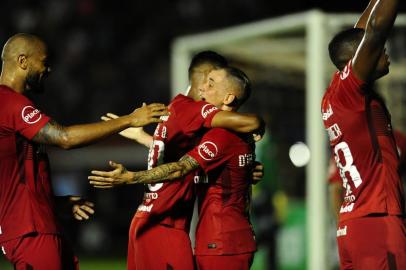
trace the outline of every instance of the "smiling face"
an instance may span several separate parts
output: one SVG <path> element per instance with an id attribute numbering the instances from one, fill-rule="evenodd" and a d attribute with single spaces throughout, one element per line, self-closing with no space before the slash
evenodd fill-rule
<path id="1" fill-rule="evenodd" d="M 50 68 L 48 64 L 48 56 L 47 49 L 46 45 L 42 42 L 38 40 L 38 44 L 36 44 L 35 50 L 33 50 L 32 54 L 27 57 L 27 66 L 28 68 L 26 80 L 26 86 L 27 90 L 38 92 L 42 92 L 44 89 L 44 80 L 50 72 Z"/>

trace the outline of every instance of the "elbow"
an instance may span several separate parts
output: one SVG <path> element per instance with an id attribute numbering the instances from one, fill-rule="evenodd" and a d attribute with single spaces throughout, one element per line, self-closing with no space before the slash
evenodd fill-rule
<path id="1" fill-rule="evenodd" d="M 62 149 L 67 150 L 73 149 L 75 146 L 75 145 L 72 138 L 66 133 L 68 132 L 63 132 L 62 136 L 61 136 L 59 145 Z"/>
<path id="2" fill-rule="evenodd" d="M 257 116 L 254 116 L 249 126 L 249 130 L 248 128 L 247 132 L 259 133 L 261 135 L 262 135 L 264 130 L 265 130 L 265 123 L 263 119 L 259 116 L 255 115 Z"/>

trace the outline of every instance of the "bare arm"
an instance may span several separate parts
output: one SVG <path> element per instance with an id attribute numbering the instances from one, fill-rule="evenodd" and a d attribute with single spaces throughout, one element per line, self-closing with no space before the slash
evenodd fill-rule
<path id="1" fill-rule="evenodd" d="M 146 133 L 142 127 L 132 127 L 124 130 L 119 133 L 122 136 L 128 139 L 136 141 L 136 142 L 145 146 L 148 148 L 152 145 L 153 139 L 153 138 L 150 134 Z M 119 116 L 115 114 L 111 113 L 108 113 L 100 118 L 104 121 L 107 121 L 118 118 Z"/>
<path id="2" fill-rule="evenodd" d="M 370 15 L 373 8 L 378 0 L 371 0 L 368 5 L 366 9 L 364 11 L 355 25 L 354 28 L 358 28 L 365 29 L 368 21 L 368 19 Z"/>
<path id="3" fill-rule="evenodd" d="M 137 109 L 132 113 L 107 122 L 101 122 L 89 124 L 77 125 L 69 126 L 67 127 L 60 125 L 53 120 L 48 123 L 34 136 L 33 141 L 39 143 L 59 146 L 65 149 L 69 149 L 89 144 L 103 138 L 121 131 L 122 130 L 132 126 L 137 127 L 146 125 L 152 123 L 160 122 L 159 116 L 167 114 L 167 111 L 165 106 L 161 104 L 151 104 Z"/>
<path id="4" fill-rule="evenodd" d="M 254 114 L 244 113 L 240 113 L 228 111 L 219 111 L 213 118 L 211 124 L 213 128 L 218 127 L 228 129 L 236 132 L 243 133 L 248 133 L 252 132 L 262 136 L 264 134 L 264 130 L 265 125 L 263 119 L 258 116 Z"/>
<path id="5" fill-rule="evenodd" d="M 160 165 L 150 170 L 136 172 L 128 171 L 123 165 L 111 161 L 109 165 L 116 169 L 112 171 L 91 171 L 92 175 L 88 177 L 90 184 L 97 188 L 111 188 L 118 185 L 129 184 L 150 184 L 154 183 L 172 181 L 184 176 L 196 169 L 199 168 L 198 162 L 190 156 L 184 155 L 179 161 Z"/>
<path id="6" fill-rule="evenodd" d="M 373 79 L 375 70 L 384 48 L 385 43 L 395 21 L 397 13 L 399 0 L 379 0 L 373 8 L 366 27 L 364 36 L 357 50 L 352 63 L 354 72 L 358 78 L 364 81 L 369 81 Z"/>

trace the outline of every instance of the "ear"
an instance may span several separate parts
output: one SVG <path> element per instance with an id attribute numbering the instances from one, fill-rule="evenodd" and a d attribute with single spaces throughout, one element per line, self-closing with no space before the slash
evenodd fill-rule
<path id="1" fill-rule="evenodd" d="M 236 96 L 233 94 L 229 94 L 231 93 L 227 94 L 226 95 L 223 100 L 223 104 L 225 105 L 229 105 L 233 103 L 236 99 Z"/>
<path id="2" fill-rule="evenodd" d="M 19 55 L 17 60 L 18 66 L 24 70 L 27 69 L 28 65 L 28 61 L 26 56 L 24 55 Z"/>

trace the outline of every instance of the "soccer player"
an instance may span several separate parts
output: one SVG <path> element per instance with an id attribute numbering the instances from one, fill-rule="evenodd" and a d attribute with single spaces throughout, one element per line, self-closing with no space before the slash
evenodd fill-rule
<path id="1" fill-rule="evenodd" d="M 16 269 L 53 270 L 63 270 L 79 269 L 77 260 L 61 235 L 61 230 L 56 217 L 56 203 L 60 202 L 66 206 L 70 204 L 75 218 L 79 220 L 86 219 L 94 212 L 92 204 L 84 201 L 77 197 L 54 198 L 50 180 L 48 159 L 43 144 L 55 145 L 67 149 L 82 146 L 132 126 L 140 126 L 160 121 L 159 117 L 166 114 L 166 109 L 164 105 L 154 104 L 140 108 L 130 114 L 111 121 L 84 125 L 78 125 L 65 127 L 52 120 L 38 109 L 28 98 L 23 95 L 26 91 L 37 91 L 42 89 L 44 79 L 50 71 L 47 59 L 47 48 L 44 42 L 38 37 L 27 34 L 16 34 L 7 41 L 2 50 L 2 69 L 0 77 L 0 245 L 3 253 Z"/>
<path id="2" fill-rule="evenodd" d="M 181 179 L 200 167 L 208 174 L 208 185 L 199 187 L 199 221 L 196 233 L 196 246 L 195 253 L 199 269 L 249 269 L 256 247 L 253 231 L 250 224 L 247 211 L 250 199 L 250 189 L 255 157 L 254 148 L 249 142 L 250 134 L 238 134 L 219 128 L 213 128 L 204 134 L 199 144 L 176 162 L 161 165 L 150 170 L 138 172 L 129 172 L 121 164 L 111 163 L 116 170 L 110 172 L 92 171 L 91 183 L 97 187 L 110 187 L 121 184 L 144 183 L 153 183 Z M 222 69 L 210 71 L 207 82 L 202 92 L 203 99 L 225 111 L 232 111 L 238 109 L 250 95 L 250 82 L 244 73 L 237 69 L 230 67 L 226 67 Z M 186 180 L 174 182 L 182 184 Z"/>
<path id="3" fill-rule="evenodd" d="M 194 269 L 193 257 L 190 240 L 188 235 L 194 202 L 194 174 L 188 174 L 182 182 L 161 183 L 146 185 L 146 190 L 143 202 L 138 208 L 130 226 L 128 253 L 128 269 L 146 269 L 150 270 L 159 269 L 183 269 L 187 270 Z M 241 114 L 229 111 L 222 111 L 213 105 L 203 101 L 194 101 L 200 100 L 199 89 L 205 81 L 209 72 L 227 66 L 226 60 L 215 52 L 205 51 L 194 56 L 189 68 L 190 89 L 187 96 L 181 95 L 176 96 L 169 105 L 170 117 L 163 123 L 158 125 L 154 134 L 154 140 L 150 151 L 149 168 L 155 167 L 163 162 L 176 162 L 185 154 L 197 145 L 203 133 L 209 128 L 222 127 L 245 133 L 252 132 L 262 128 L 261 121 L 257 116 L 249 114 Z"/>
<path id="4" fill-rule="evenodd" d="M 340 32 L 332 40 L 329 45 L 330 58 L 339 70 L 334 76 L 322 100 L 322 118 L 329 137 L 335 160 L 345 187 L 343 203 L 340 209 L 340 213 L 337 234 L 341 269 L 406 269 L 406 229 L 404 223 L 404 196 L 401 181 L 397 170 L 399 159 L 389 114 L 384 103 L 373 90 L 373 82 L 389 72 L 389 63 L 384 46 L 397 14 L 399 0 L 372 0 L 354 28 Z"/>

